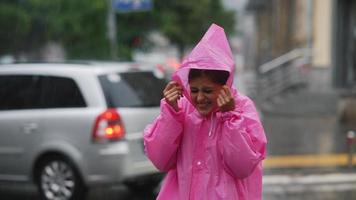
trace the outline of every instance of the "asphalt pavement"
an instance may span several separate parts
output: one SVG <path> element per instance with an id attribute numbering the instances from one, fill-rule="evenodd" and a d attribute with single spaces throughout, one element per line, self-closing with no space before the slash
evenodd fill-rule
<path id="1" fill-rule="evenodd" d="M 87 200 L 155 200 L 155 194 L 153 193 L 149 194 L 138 191 L 131 191 L 125 186 L 118 185 L 116 186 L 99 187 L 91 189 L 87 197 Z M 40 200 L 39 196 L 35 186 L 31 184 L 16 184 L 0 183 L 0 200 Z"/>

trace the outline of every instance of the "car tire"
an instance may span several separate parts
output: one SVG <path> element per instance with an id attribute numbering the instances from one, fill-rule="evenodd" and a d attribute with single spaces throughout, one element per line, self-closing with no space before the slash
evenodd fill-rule
<path id="1" fill-rule="evenodd" d="M 60 156 L 52 156 L 45 159 L 40 163 L 39 167 L 36 172 L 35 176 L 37 185 L 41 199 L 46 200 L 55 200 L 59 199 L 64 200 L 80 200 L 85 199 L 87 189 L 82 180 L 78 172 L 72 163 L 66 159 Z"/>

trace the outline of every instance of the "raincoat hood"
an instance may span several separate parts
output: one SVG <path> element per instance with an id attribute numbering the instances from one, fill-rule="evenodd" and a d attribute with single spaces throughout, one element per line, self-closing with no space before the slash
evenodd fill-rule
<path id="1" fill-rule="evenodd" d="M 216 70 L 221 70 L 228 71 L 230 75 L 227 81 L 228 86 L 232 87 L 235 63 L 234 62 L 232 53 L 226 36 L 223 28 L 213 23 L 200 41 L 191 52 L 183 61 L 180 68 L 173 74 L 172 79 L 182 85 L 184 89 L 184 95 L 190 100 L 189 90 L 188 75 L 191 68 L 199 69 Z"/>

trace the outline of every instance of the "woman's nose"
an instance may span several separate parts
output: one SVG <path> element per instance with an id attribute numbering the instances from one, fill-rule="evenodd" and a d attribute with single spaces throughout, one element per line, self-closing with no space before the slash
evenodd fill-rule
<path id="1" fill-rule="evenodd" d="M 204 100 L 205 97 L 204 97 L 203 93 L 199 92 L 198 91 L 197 98 L 198 103 L 199 102 L 203 100 Z"/>

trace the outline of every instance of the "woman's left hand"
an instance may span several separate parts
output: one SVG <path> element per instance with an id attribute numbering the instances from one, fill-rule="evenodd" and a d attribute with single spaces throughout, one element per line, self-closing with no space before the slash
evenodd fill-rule
<path id="1" fill-rule="evenodd" d="M 218 107 L 221 112 L 226 112 L 231 111 L 235 109 L 235 100 L 232 95 L 230 89 L 227 85 L 224 85 L 221 90 L 219 96 L 218 94 L 217 103 Z"/>

